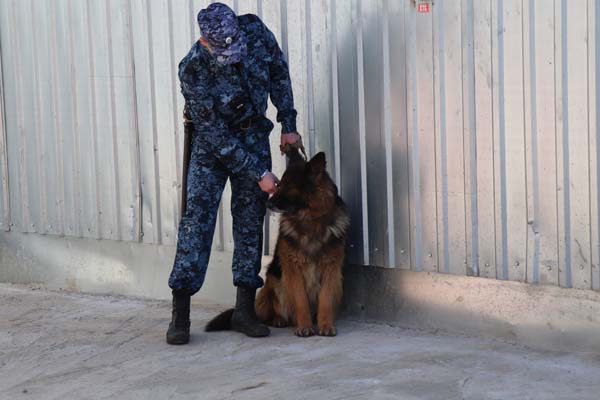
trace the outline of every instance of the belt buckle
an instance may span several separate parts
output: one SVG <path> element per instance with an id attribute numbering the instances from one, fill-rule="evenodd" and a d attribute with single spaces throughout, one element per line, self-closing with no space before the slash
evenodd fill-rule
<path id="1" fill-rule="evenodd" d="M 252 124 L 252 119 L 247 119 L 246 121 L 242 121 L 240 124 L 240 129 L 242 130 L 246 130 L 250 129 L 250 128 Z"/>

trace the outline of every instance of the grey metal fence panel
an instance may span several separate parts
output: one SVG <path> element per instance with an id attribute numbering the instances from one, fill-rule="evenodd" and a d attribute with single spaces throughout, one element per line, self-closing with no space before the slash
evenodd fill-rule
<path id="1" fill-rule="evenodd" d="M 599 218 L 598 110 L 600 57 L 597 48 L 600 6 L 594 1 L 555 1 L 552 6 L 536 0 L 445 1 L 431 4 L 429 13 L 418 13 L 412 0 L 227 1 L 238 13 L 258 13 L 273 31 L 289 61 L 299 115 L 298 128 L 309 143 L 310 153 L 326 151 L 329 169 L 353 215 L 347 253 L 350 263 L 468 275 L 600 290 L 599 251 Z M 57 0 L 50 2 L 0 0 L 0 215 L 2 228 L 22 231 L 171 245 L 175 243 L 180 201 L 183 103 L 177 81 L 177 64 L 199 35 L 195 14 L 211 1 L 124 0 L 96 1 Z M 230 188 L 225 189 L 214 244 L 216 250 L 233 249 L 229 211 Z M 277 215 L 267 216 L 265 252 L 272 252 L 277 232 Z M 282 174 L 286 163 L 277 151 L 278 134 L 272 136 L 274 172 Z M 274 120 L 277 111 L 270 105 L 268 116 Z"/>

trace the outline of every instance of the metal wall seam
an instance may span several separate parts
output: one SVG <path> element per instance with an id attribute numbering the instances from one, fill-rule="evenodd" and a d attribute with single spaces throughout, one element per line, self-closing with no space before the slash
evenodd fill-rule
<path id="1" fill-rule="evenodd" d="M 479 244 L 478 199 L 477 194 L 478 190 L 477 139 L 477 132 L 476 119 L 477 111 L 475 77 L 475 40 L 474 35 L 475 13 L 473 0 L 466 0 L 466 6 L 463 10 L 463 22 L 466 40 L 463 45 L 463 135 L 468 135 L 468 140 L 463 139 L 465 145 L 464 149 L 465 181 L 464 189 L 465 193 L 464 203 L 465 209 L 465 224 L 466 244 L 465 249 L 468 262 L 467 275 L 479 276 Z M 467 114 L 466 118 L 464 115 L 465 109 Z M 466 81 L 466 91 L 464 85 Z"/>
<path id="2" fill-rule="evenodd" d="M 438 17 L 437 25 L 438 41 L 438 50 L 437 54 L 438 58 L 438 78 L 434 79 L 439 86 L 439 96 L 436 103 L 439 101 L 439 117 L 436 113 L 436 122 L 439 118 L 439 135 L 441 180 L 442 226 L 442 243 L 438 243 L 438 247 L 442 245 L 443 263 L 443 268 L 440 264 L 437 269 L 446 273 L 450 273 L 449 234 L 448 201 L 448 165 L 447 142 L 446 119 L 446 84 L 445 71 L 446 67 L 445 62 L 445 47 L 444 14 L 443 3 L 440 3 L 435 13 Z"/>
<path id="3" fill-rule="evenodd" d="M 113 182 L 115 214 L 115 218 L 116 240 L 122 240 L 121 220 L 120 215 L 121 208 L 120 195 L 121 190 L 120 186 L 119 171 L 119 152 L 117 140 L 116 102 L 115 95 L 114 57 L 113 52 L 112 28 L 111 23 L 111 2 L 106 0 L 105 6 L 108 52 L 108 64 L 110 95 L 111 123 L 112 148 L 113 166 Z"/>
<path id="4" fill-rule="evenodd" d="M 420 154 L 419 137 L 418 114 L 419 110 L 418 105 L 417 60 L 416 11 L 411 7 L 409 12 L 404 15 L 409 17 L 410 24 L 406 24 L 409 32 L 408 41 L 410 45 L 407 57 L 408 82 L 407 91 L 411 93 L 407 97 L 407 111 L 409 130 L 411 131 L 409 135 L 409 151 L 411 155 L 409 167 L 412 173 L 409 177 L 409 182 L 411 187 L 410 198 L 411 218 L 410 224 L 411 228 L 411 267 L 416 271 L 421 271 L 423 268 L 422 251 L 422 209 L 420 183 Z"/>
<path id="5" fill-rule="evenodd" d="M 433 16 L 428 13 L 416 13 L 416 37 L 417 49 L 416 54 L 417 64 L 416 77 L 418 110 L 417 117 L 419 156 L 419 175 L 417 187 L 420 192 L 421 235 L 423 255 L 421 259 L 423 269 L 429 271 L 438 271 L 439 250 L 438 237 L 440 226 L 438 218 L 438 175 L 439 169 L 437 157 L 438 153 L 437 145 L 436 118 L 438 116 L 436 104 L 439 99 L 435 89 L 436 80 L 434 50 L 435 45 Z"/>
<path id="6" fill-rule="evenodd" d="M 57 190 L 59 177 L 56 169 L 57 163 L 56 132 L 55 128 L 56 124 L 55 116 L 53 112 L 55 107 L 52 88 L 54 79 L 52 75 L 53 67 L 52 63 L 53 53 L 52 45 L 40 46 L 40 42 L 36 38 L 40 36 L 51 38 L 50 19 L 51 10 L 47 1 L 29 10 L 34 29 L 27 30 L 24 34 L 31 37 L 31 48 L 33 52 L 34 74 L 35 84 L 32 89 L 38 103 L 34 111 L 40 120 L 40 126 L 34 131 L 40 147 L 37 153 L 41 156 L 38 161 L 38 169 L 43 169 L 43 173 L 46 179 L 43 184 L 38 184 L 42 189 L 46 201 L 38 207 L 42 212 L 42 217 L 40 222 L 36 224 L 39 233 L 50 234 L 55 233 L 54 229 L 58 224 L 58 207 L 56 202 L 59 197 Z M 40 179 L 39 175 L 29 179 Z"/>
<path id="7" fill-rule="evenodd" d="M 195 32 L 196 28 L 196 10 L 194 6 L 194 0 L 189 0 L 188 6 L 189 12 L 190 22 L 189 20 L 190 26 L 190 47 L 197 39 Z M 235 0 L 236 11 L 237 13 L 237 0 Z"/>
<path id="8" fill-rule="evenodd" d="M 177 89 L 178 85 L 177 72 L 177 62 L 175 57 L 173 9 L 173 5 L 170 1 L 167 3 L 168 11 L 169 49 L 170 64 L 172 68 L 171 77 L 171 87 L 173 119 L 173 137 L 175 148 L 175 161 L 177 189 L 176 191 L 177 201 L 177 207 L 174 213 L 175 217 L 175 221 L 177 225 L 181 217 L 179 205 L 181 204 L 181 190 L 180 190 L 182 182 L 182 156 L 180 153 L 181 127 L 181 117 L 178 113 L 178 96 Z"/>
<path id="9" fill-rule="evenodd" d="M 51 73 L 52 67 L 51 63 L 52 51 L 50 46 L 41 46 L 36 36 L 50 37 L 48 13 L 48 2 L 32 7 L 27 11 L 30 16 L 31 28 L 22 33 L 28 37 L 27 41 L 31 47 L 27 46 L 32 52 L 33 77 L 31 91 L 34 95 L 34 114 L 39 123 L 30 136 L 36 139 L 37 165 L 38 175 L 27 177 L 32 182 L 36 182 L 41 191 L 40 200 L 43 200 L 37 209 L 41 216 L 35 224 L 36 233 L 50 234 L 56 223 L 56 209 L 55 204 L 57 184 L 56 166 L 55 129 L 55 123 L 52 113 L 53 108 L 52 78 Z M 42 183 L 39 179 L 44 176 Z"/>
<path id="10" fill-rule="evenodd" d="M 133 47 L 134 55 L 133 59 L 136 67 L 135 72 L 135 86 L 138 132 L 140 172 L 141 177 L 140 182 L 141 187 L 140 194 L 140 240 L 145 243 L 157 243 L 158 231 L 155 221 L 159 212 L 156 202 L 156 197 L 158 189 L 155 185 L 155 177 L 156 173 L 154 151 L 154 141 L 153 137 L 154 123 L 152 108 L 152 98 L 151 94 L 152 80 L 149 56 L 147 6 L 143 0 L 130 0 L 132 27 L 132 33 L 135 43 Z"/>
<path id="11" fill-rule="evenodd" d="M 536 45 L 535 22 L 535 7 L 534 0 L 530 0 L 528 6 L 523 3 L 523 24 L 528 23 L 528 37 L 523 27 L 524 57 L 524 79 L 529 81 L 529 86 L 525 81 L 524 90 L 526 116 L 529 110 L 529 121 L 526 120 L 526 131 L 528 164 L 532 167 L 527 169 L 528 185 L 528 201 L 527 258 L 527 281 L 534 283 L 539 283 L 540 261 L 540 255 L 539 212 L 539 192 L 538 147 L 537 106 Z M 529 69 L 529 76 L 525 69 Z"/>
<path id="12" fill-rule="evenodd" d="M 564 277 L 564 285 L 568 288 L 572 287 L 571 260 L 571 223 L 570 212 L 571 208 L 570 201 L 570 168 L 569 145 L 569 92 L 567 48 L 567 5 L 566 0 L 561 0 L 561 68 L 562 108 L 562 128 L 561 141 L 562 145 L 563 179 L 562 184 L 564 200 L 564 228 L 565 248 L 564 259 L 565 263 L 563 267 Z"/>
<path id="13" fill-rule="evenodd" d="M 134 232 L 133 241 L 142 242 L 143 223 L 142 212 L 143 199 L 142 198 L 142 179 L 141 170 L 140 147 L 140 131 L 138 119 L 138 100 L 136 78 L 136 69 L 134 45 L 132 6 L 132 0 L 127 0 L 127 12 L 129 43 L 129 55 L 131 62 L 130 67 L 130 71 L 132 78 L 132 93 L 133 103 L 132 108 L 133 114 L 133 125 L 134 129 L 133 136 L 135 146 L 130 149 L 133 162 L 133 169 L 135 174 L 134 181 L 134 195 L 135 205 Z"/>
<path id="14" fill-rule="evenodd" d="M 27 191 L 26 182 L 22 178 L 25 173 L 25 167 L 21 167 L 24 163 L 22 142 L 24 133 L 23 118 L 22 75 L 18 73 L 20 65 L 20 54 L 14 50 L 15 47 L 20 48 L 20 39 L 18 35 L 11 39 L 16 19 L 15 7 L 5 8 L 6 12 L 0 13 L 0 31 L 2 36 L 10 38 L 2 42 L 4 54 L 3 77 L 3 89 L 6 93 L 3 98 L 7 98 L 12 89 L 14 93 L 13 101 L 4 103 L 4 118 L 6 157 L 9 190 L 13 188 L 8 194 L 10 209 L 10 218 L 9 229 L 14 230 L 15 225 L 19 231 L 24 231 L 24 227 L 27 205 Z M 8 158 L 8 154 L 14 154 L 12 158 Z M 11 136 L 11 126 L 14 132 Z M 9 75 L 13 79 L 8 79 Z"/>
<path id="15" fill-rule="evenodd" d="M 280 16 L 281 20 L 280 24 L 281 28 L 281 42 L 282 50 L 287 60 L 289 63 L 288 44 L 287 18 L 287 0 L 280 0 Z M 237 13 L 237 0 L 235 0 L 236 10 Z"/>
<path id="16" fill-rule="evenodd" d="M 9 175 L 8 168 L 8 157 L 7 144 L 6 123 L 5 118 L 6 112 L 4 104 L 5 104 L 4 78 L 3 67 L 3 50 L 2 41 L 0 35 L 0 167 L 2 174 L 0 177 L 2 188 L 2 210 L 2 218 L 0 221 L 0 230 L 9 231 L 11 226 L 10 209 Z"/>
<path id="17" fill-rule="evenodd" d="M 93 168 L 92 174 L 95 184 L 95 200 L 96 234 L 96 238 L 103 238 L 103 222 L 101 217 L 103 205 L 101 201 L 100 193 L 101 189 L 98 177 L 99 166 L 98 153 L 98 134 L 97 123 L 98 117 L 96 101 L 96 93 L 94 81 L 91 78 L 89 82 L 90 87 L 91 101 L 92 124 L 91 128 L 92 134 L 92 140 L 91 144 L 92 148 Z M 90 76 L 95 76 L 95 64 L 93 51 L 94 45 L 94 40 L 89 29 L 90 29 L 92 18 L 90 11 L 91 0 L 88 0 L 85 4 L 85 9 L 87 25 L 86 30 L 88 42 L 88 63 Z"/>
<path id="18" fill-rule="evenodd" d="M 305 39 L 303 43 L 305 47 L 306 65 L 306 96 L 307 100 L 306 105 L 309 133 L 309 156 L 313 156 L 315 153 L 316 144 L 315 131 L 315 118 L 314 99 L 312 47 L 312 37 L 311 14 L 311 0 L 305 0 Z"/>
<path id="19" fill-rule="evenodd" d="M 491 168 L 493 179 L 493 184 L 491 188 L 491 198 L 487 198 L 493 202 L 493 224 L 494 232 L 493 253 L 494 257 L 493 262 L 493 268 L 486 268 L 486 272 L 484 276 L 496 279 L 504 279 L 502 265 L 503 256 L 502 245 L 502 220 L 501 215 L 502 211 L 500 197 L 500 188 L 501 174 L 499 150 L 500 115 L 500 89 L 499 84 L 500 66 L 499 33 L 502 29 L 499 24 L 501 18 L 498 17 L 498 10 L 502 10 L 498 4 L 498 0 L 491 0 L 489 13 L 490 23 L 490 34 L 489 39 L 491 44 L 490 54 L 491 96 L 491 104 L 490 111 L 492 119 L 491 129 L 492 133 L 492 141 L 487 144 L 493 161 L 487 171 L 489 174 Z M 481 183 L 485 183 L 485 178 L 489 178 L 489 175 L 482 175 Z M 488 257 L 492 257 L 489 247 L 486 252 Z M 484 160 L 478 158 L 479 163 L 484 163 Z M 484 210 L 482 210 L 481 219 Z"/>
<path id="20" fill-rule="evenodd" d="M 508 243 L 507 220 L 507 210 L 506 155 L 505 111 L 504 78 L 504 26 L 503 15 L 504 13 L 503 0 L 498 0 L 497 14 L 498 28 L 497 32 L 498 42 L 498 95 L 499 107 L 498 111 L 499 127 L 498 137 L 499 142 L 499 146 L 498 150 L 499 154 L 500 182 L 501 236 L 502 274 L 500 279 L 509 280 L 508 259 Z"/>
<path id="21" fill-rule="evenodd" d="M 58 51 L 57 46 L 58 41 L 56 15 L 57 11 L 56 7 L 56 3 L 51 3 L 52 8 L 49 13 L 50 18 L 51 64 L 51 73 L 52 81 L 51 88 L 53 101 L 52 102 L 52 109 L 54 122 L 55 136 L 56 159 L 57 183 L 57 196 L 52 203 L 57 209 L 57 226 L 48 229 L 53 233 L 64 235 L 67 224 L 65 218 L 65 182 L 63 148 L 63 129 L 60 122 L 61 103 L 59 99 L 59 93 L 58 86 L 59 80 L 57 55 Z"/>
<path id="22" fill-rule="evenodd" d="M 43 112 L 40 84 L 40 65 L 38 53 L 36 46 L 37 42 L 31 37 L 31 41 L 32 63 L 33 73 L 31 82 L 33 86 L 32 91 L 34 104 L 33 117 L 34 125 L 32 135 L 35 139 L 35 147 L 37 174 L 36 184 L 40 190 L 38 207 L 39 218 L 27 228 L 29 232 L 46 233 L 47 221 L 47 171 L 42 164 L 46 159 L 45 154 L 46 150 L 44 130 L 42 120 L 42 110 Z M 33 4 L 33 0 L 30 0 L 28 10 L 31 27 L 30 34 L 37 31 L 38 27 L 35 20 L 33 10 L 36 9 Z M 32 183 L 34 177 L 28 176 L 28 183 Z"/>
<path id="23" fill-rule="evenodd" d="M 71 111 L 70 137 L 66 136 L 72 140 L 72 162 L 71 181 L 72 211 L 73 220 L 70 229 L 72 236 L 79 237 L 83 237 L 83 216 L 81 204 L 81 151 L 79 133 L 79 104 L 77 90 L 77 76 L 75 68 L 74 55 L 74 33 L 71 24 L 73 20 L 73 11 L 72 7 L 67 7 L 63 12 L 63 16 L 64 34 L 67 38 L 66 48 L 67 56 L 64 61 L 66 65 L 65 69 L 70 80 L 70 92 L 62 95 L 69 95 Z"/>
<path id="24" fill-rule="evenodd" d="M 562 31 L 564 23 L 562 16 L 562 0 L 554 2 L 554 62 L 555 68 L 554 72 L 555 108 L 555 131 L 556 153 L 556 192 L 557 214 L 557 245 L 558 243 L 557 282 L 558 286 L 564 287 L 566 280 L 565 268 L 566 264 L 566 256 L 567 240 L 565 228 L 565 222 L 569 215 L 564 212 L 568 209 L 565 206 L 564 174 L 565 170 L 564 164 L 562 135 L 563 123 L 562 118 L 564 118 L 562 102 L 567 100 L 563 97 L 563 91 L 567 89 L 563 87 L 563 68 L 562 53 L 566 50 L 563 45 Z"/>
<path id="25" fill-rule="evenodd" d="M 406 8 L 412 5 L 407 2 L 387 1 L 388 22 L 390 79 L 389 87 L 390 93 L 390 126 L 392 146 L 392 164 L 394 223 L 390 228 L 394 230 L 394 249 L 396 258 L 393 262 L 396 268 L 410 269 L 411 246 L 410 237 L 411 228 L 410 209 L 410 192 L 408 139 L 407 94 L 407 49 Z M 388 21 L 394 21 L 391 25 Z"/>
<path id="26" fill-rule="evenodd" d="M 148 32 L 148 50 L 149 66 L 150 88 L 151 115 L 152 123 L 152 141 L 154 149 L 153 153 L 154 179 L 154 192 L 156 208 L 156 212 L 153 216 L 154 232 L 155 233 L 153 243 L 158 244 L 162 244 L 162 212 L 161 201 L 159 151 L 157 151 L 158 139 L 157 122 L 156 95 L 154 82 L 156 82 L 156 78 L 154 64 L 154 57 L 153 30 L 151 6 L 152 3 L 149 0 L 146 4 L 146 13 Z"/>
<path id="27" fill-rule="evenodd" d="M 13 54 L 15 62 L 14 67 L 17 82 L 17 96 L 20 101 L 20 109 L 17 107 L 19 118 L 19 184 L 21 191 L 22 212 L 21 227 L 21 232 L 30 232 L 30 225 L 32 220 L 36 220 L 31 216 L 30 187 L 30 183 L 28 179 L 29 171 L 33 166 L 29 165 L 29 160 L 32 159 L 33 147 L 29 148 L 27 141 L 28 126 L 25 117 L 25 100 L 24 96 L 25 88 L 24 78 L 20 71 L 23 71 L 23 61 L 22 52 L 15 49 L 23 49 L 25 40 L 16 31 L 16 26 L 12 25 L 15 36 L 15 46 Z M 16 3 L 24 4 L 22 2 L 15 1 L 12 6 L 13 12 L 13 16 L 12 20 L 19 26 L 17 14 L 18 7 Z M 35 120 L 32 116 L 28 124 L 33 124 Z"/>
<path id="28" fill-rule="evenodd" d="M 595 185 L 595 192 L 592 190 L 591 212 L 592 240 L 592 266 L 593 270 L 592 281 L 592 288 L 596 290 L 600 290 L 600 207 L 600 52 L 597 47 L 600 42 L 600 2 L 594 0 L 594 33 L 590 48 L 594 49 L 594 59 L 590 61 L 590 65 L 593 61 L 595 82 L 594 89 L 594 94 L 589 96 L 593 103 L 593 107 L 590 107 L 590 115 L 596 116 L 592 120 L 590 127 L 592 140 L 591 145 L 593 150 L 593 154 L 591 162 L 595 160 L 595 165 L 590 165 L 593 175 L 595 179 L 591 179 L 593 189 Z"/>
<path id="29" fill-rule="evenodd" d="M 569 168 L 570 204 L 571 253 L 570 266 L 572 287 L 579 289 L 587 289 L 591 288 L 590 241 L 590 203 L 589 141 L 588 106 L 589 82 L 588 78 L 589 72 L 587 60 L 588 54 L 588 8 L 584 5 L 580 7 L 571 7 L 566 14 L 567 21 L 566 28 L 568 32 L 566 36 L 568 50 L 566 56 L 568 79 L 567 89 L 568 93 L 568 128 Z"/>
<path id="30" fill-rule="evenodd" d="M 334 174 L 334 178 L 340 193 L 342 189 L 341 186 L 341 158 L 340 135 L 340 122 L 338 76 L 338 50 L 337 41 L 336 0 L 330 0 L 329 4 L 330 4 L 329 12 L 331 16 L 330 38 L 331 42 L 330 50 L 332 91 L 331 101 L 332 105 L 333 131 Z"/>
<path id="31" fill-rule="evenodd" d="M 383 124 L 385 143 L 386 190 L 387 211 L 388 261 L 386 267 L 396 267 L 395 241 L 395 232 L 394 217 L 395 213 L 394 200 L 393 167 L 392 149 L 391 106 L 391 97 L 390 92 L 391 88 L 390 79 L 390 49 L 389 26 L 389 13 L 388 0 L 383 0 L 383 11 L 380 17 L 383 19 L 382 30 L 382 47 L 383 51 L 382 66 L 383 83 L 382 87 L 384 124 Z"/>
<path id="32" fill-rule="evenodd" d="M 366 150 L 366 135 L 365 98 L 364 87 L 365 83 L 364 76 L 363 53 L 363 29 L 361 0 L 356 0 L 353 4 L 357 22 L 356 35 L 357 56 L 356 61 L 357 65 L 358 105 L 359 137 L 359 147 L 361 179 L 362 213 L 363 256 L 363 262 L 366 266 L 370 264 L 368 200 L 367 173 Z"/>
<path id="33" fill-rule="evenodd" d="M 333 129 L 332 81 L 331 44 L 331 15 L 329 11 L 329 0 L 320 2 L 312 2 L 310 19 L 311 23 L 311 41 L 308 45 L 312 56 L 311 60 L 312 102 L 311 107 L 313 111 L 314 125 L 314 153 L 325 152 L 327 159 L 328 171 L 334 174 Z"/>
<path id="34" fill-rule="evenodd" d="M 477 166 L 475 178 L 478 187 L 475 194 L 477 201 L 477 239 L 479 254 L 479 276 L 491 278 L 496 278 L 496 214 L 495 185 L 496 181 L 495 170 L 496 157 L 494 151 L 497 120 L 495 113 L 496 96 L 495 83 L 495 68 L 494 47 L 496 43 L 493 32 L 493 7 L 491 2 L 473 1 L 474 23 L 473 38 L 474 64 L 473 68 L 476 111 L 474 118 L 476 132 L 485 132 L 476 136 L 475 158 Z"/>

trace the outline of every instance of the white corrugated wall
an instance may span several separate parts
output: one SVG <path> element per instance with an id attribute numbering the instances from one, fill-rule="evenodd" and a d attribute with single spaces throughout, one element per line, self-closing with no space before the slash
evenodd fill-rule
<path id="1" fill-rule="evenodd" d="M 417 13 L 413 0 L 240 0 L 226 2 L 240 13 L 257 13 L 275 33 L 290 62 L 299 119 L 298 128 L 308 140 L 311 153 L 326 151 L 330 169 L 352 211 L 353 224 L 349 242 L 349 259 L 351 263 L 468 275 L 599 290 L 599 217 L 598 112 L 600 54 L 596 40 L 600 19 L 600 4 L 592 0 L 438 0 L 428 13 Z M 177 65 L 199 33 L 194 16 L 209 1 L 159 0 L 51 0 L 0 0 L 0 217 L 3 230 L 174 245 L 179 213 L 183 104 L 176 76 Z M 226 189 L 215 239 L 215 250 L 232 250 L 230 192 Z M 276 216 L 267 218 L 268 250 L 276 240 Z M 280 174 L 285 164 L 277 150 L 278 134 L 272 136 L 276 172 Z"/>

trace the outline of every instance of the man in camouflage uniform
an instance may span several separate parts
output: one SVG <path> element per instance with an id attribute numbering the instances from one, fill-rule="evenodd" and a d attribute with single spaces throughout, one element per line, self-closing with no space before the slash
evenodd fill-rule
<path id="1" fill-rule="evenodd" d="M 234 284 L 237 288 L 237 302 L 231 321 L 232 328 L 253 337 L 267 336 L 270 330 L 258 320 L 254 312 L 255 291 L 264 284 L 259 275 L 261 265 L 262 227 L 268 196 L 276 191 L 277 178 L 270 172 L 271 166 L 269 135 L 274 126 L 265 116 L 269 94 L 278 111 L 276 120 L 282 124 L 282 145 L 297 142 L 296 117 L 288 66 L 274 36 L 257 16 L 249 14 L 238 17 L 228 6 L 220 3 L 213 3 L 197 15 L 202 38 L 194 44 L 179 66 L 179 77 L 188 115 L 194 125 L 188 174 L 186 210 L 180 223 L 176 257 L 168 284 L 173 291 L 173 317 L 166 336 L 169 344 L 183 344 L 189 341 L 189 316 L 190 296 L 201 289 L 208 264 L 219 203 L 226 180 L 231 179 L 232 194 L 231 209 L 233 220 L 234 251 L 232 267 Z"/>

